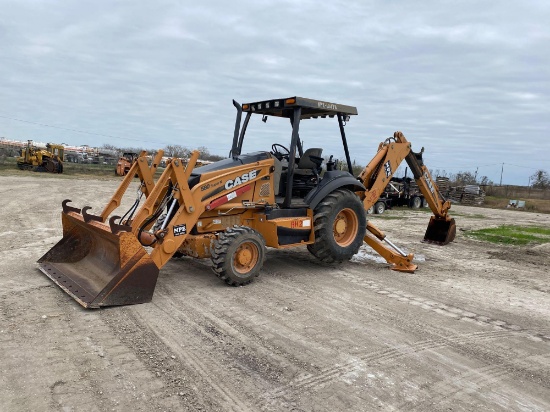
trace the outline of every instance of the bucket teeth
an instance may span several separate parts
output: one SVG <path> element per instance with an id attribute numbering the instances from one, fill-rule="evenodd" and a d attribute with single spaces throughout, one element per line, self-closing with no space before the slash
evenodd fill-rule
<path id="1" fill-rule="evenodd" d="M 72 201 L 70 199 L 66 199 L 62 201 L 62 204 L 63 212 L 66 214 L 70 212 L 74 212 L 78 214 L 80 214 L 81 213 L 81 209 L 75 208 L 67 205 Z"/>
<path id="2" fill-rule="evenodd" d="M 97 216 L 92 214 L 87 213 L 88 209 L 89 210 L 93 208 L 89 206 L 84 206 L 86 207 L 83 207 L 81 212 L 85 222 L 87 223 L 91 221 L 94 221 L 103 222 L 103 220 L 101 216 Z"/>
<path id="3" fill-rule="evenodd" d="M 119 216 L 112 216 L 109 220 L 109 225 L 113 234 L 117 234 L 120 232 L 129 232 L 133 231 L 131 226 L 122 224 L 123 225 L 117 224 L 114 222 L 121 219 Z"/>

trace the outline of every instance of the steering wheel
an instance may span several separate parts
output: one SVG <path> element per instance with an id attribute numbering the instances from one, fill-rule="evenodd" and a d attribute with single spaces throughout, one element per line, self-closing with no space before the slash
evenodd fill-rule
<path id="1" fill-rule="evenodd" d="M 281 160 L 285 158 L 288 160 L 290 156 L 290 152 L 289 149 L 282 145 L 277 143 L 273 144 L 272 145 L 272 154 L 279 160 Z M 279 148 L 284 150 L 284 152 L 279 150 Z"/>

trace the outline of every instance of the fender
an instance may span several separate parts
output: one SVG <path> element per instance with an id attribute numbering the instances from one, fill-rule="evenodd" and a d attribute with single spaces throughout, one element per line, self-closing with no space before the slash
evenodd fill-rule
<path id="1" fill-rule="evenodd" d="M 354 177 L 349 172 L 343 171 L 326 171 L 318 186 L 307 194 L 304 200 L 312 210 L 331 192 L 342 187 L 348 188 L 354 191 L 365 191 L 366 189 L 363 184 Z"/>

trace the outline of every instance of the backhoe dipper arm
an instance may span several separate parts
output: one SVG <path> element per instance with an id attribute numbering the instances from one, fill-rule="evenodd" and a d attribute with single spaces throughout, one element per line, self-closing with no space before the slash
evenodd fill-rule
<path id="1" fill-rule="evenodd" d="M 434 214 L 431 218 L 424 237 L 424 241 L 445 245 L 453 241 L 456 235 L 456 227 L 455 220 L 448 215 L 448 211 L 451 206 L 450 201 L 444 199 L 432 178 L 427 167 L 423 164 L 422 153 L 415 153 L 411 151 L 406 155 L 406 160 L 422 193 L 431 209 Z M 394 138 L 396 142 L 405 143 L 409 143 L 401 132 L 394 132 Z"/>
<path id="2" fill-rule="evenodd" d="M 444 200 L 428 169 L 424 164 L 422 158 L 423 150 L 417 154 L 411 150 L 407 155 L 405 159 L 412 172 L 416 182 L 418 185 L 420 190 L 435 216 L 439 218 L 446 218 L 451 205 L 449 201 Z M 395 140 L 401 142 L 407 142 L 405 136 L 400 132 L 395 132 L 394 135 Z"/>

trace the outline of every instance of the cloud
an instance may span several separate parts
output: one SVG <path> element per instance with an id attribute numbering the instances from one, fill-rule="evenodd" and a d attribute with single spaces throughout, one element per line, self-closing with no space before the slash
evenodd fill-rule
<path id="1" fill-rule="evenodd" d="M 546 153 L 550 153 L 547 131 L 550 125 L 550 85 L 548 81 L 550 57 L 546 51 L 550 32 L 545 16 L 549 15 L 550 3 L 533 1 L 518 6 L 512 3 L 440 2 L 329 1 L 233 2 L 216 1 L 190 4 L 168 1 L 145 3 L 97 1 L 93 2 L 1 1 L 0 38 L 3 46 L 0 52 L 0 115 L 124 138 L 118 140 L 68 132 L 0 118 L 0 135 L 12 138 L 94 144 L 142 145 L 151 149 L 171 143 L 196 146 L 197 141 L 219 154 L 226 154 L 231 144 L 235 113 L 230 99 L 242 102 L 297 95 L 357 106 L 359 113 L 346 127 L 353 155 L 359 163 L 366 163 L 373 156 L 379 141 L 401 129 L 412 142 L 414 148 L 426 147 L 426 159 L 449 168 L 464 168 L 469 165 L 509 162 L 525 167 L 550 169 Z M 290 132 L 288 123 L 271 121 L 266 124 L 257 121 L 244 145 L 247 150 L 267 150 L 273 142 L 288 144 Z M 325 147 L 325 153 L 343 155 L 336 124 L 307 121 L 301 133 L 307 144 Z M 531 169 L 517 169 L 517 181 L 524 182 Z"/>

